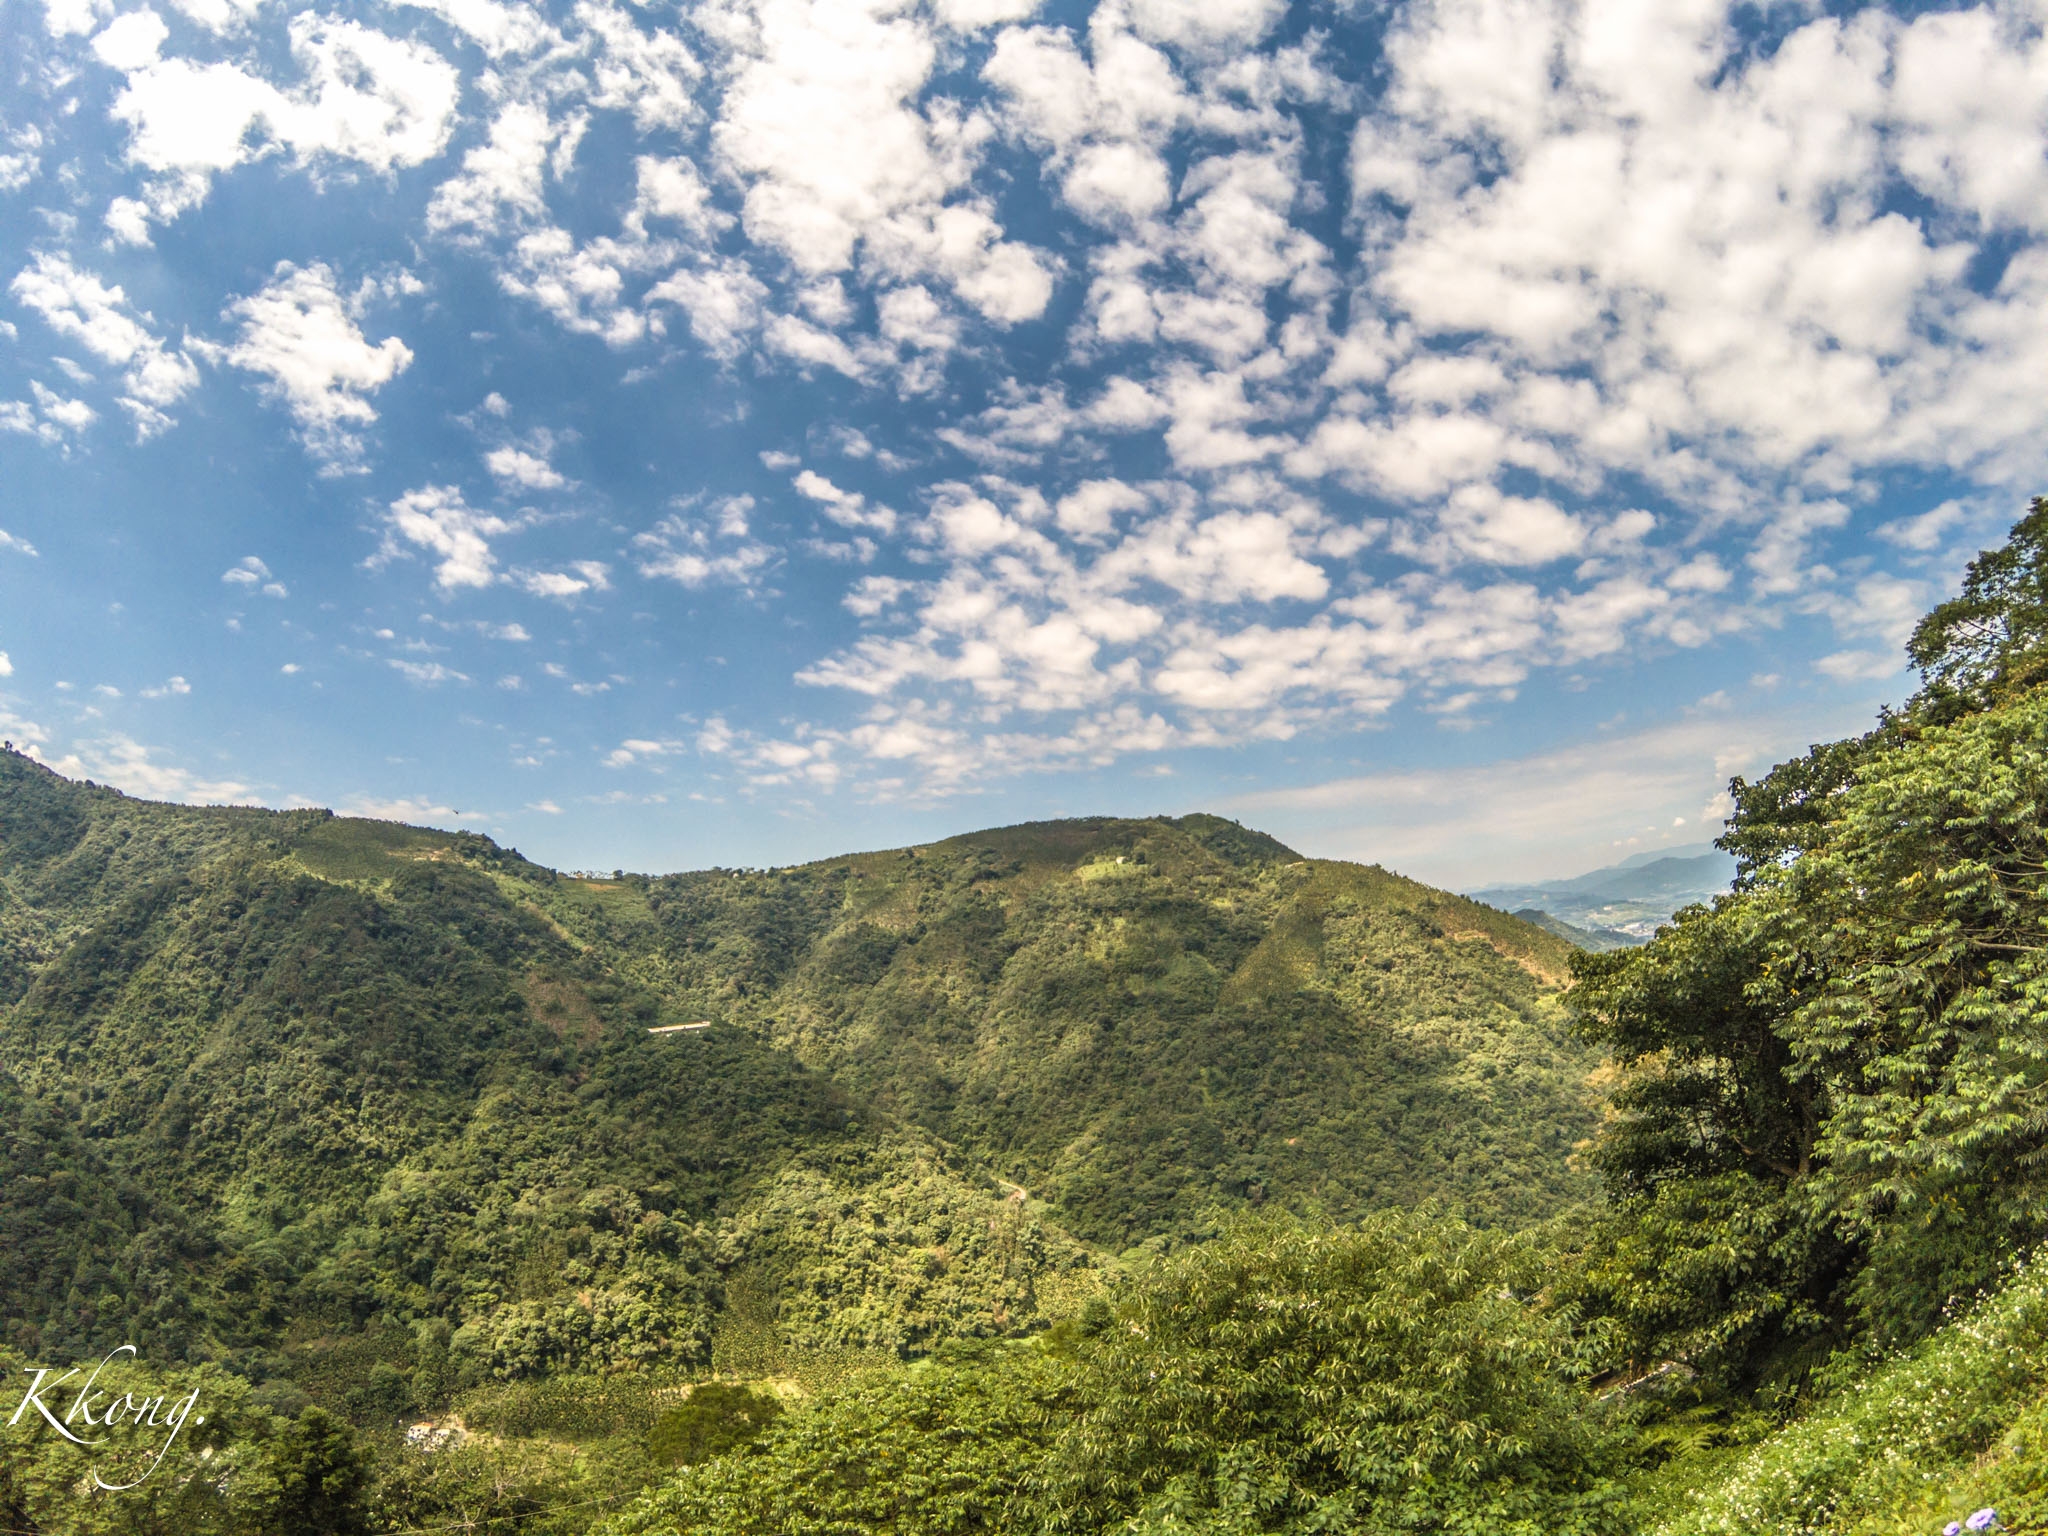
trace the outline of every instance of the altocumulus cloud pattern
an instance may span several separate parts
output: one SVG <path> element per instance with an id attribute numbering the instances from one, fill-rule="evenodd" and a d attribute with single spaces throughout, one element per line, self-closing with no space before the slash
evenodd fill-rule
<path id="1" fill-rule="evenodd" d="M 751 0 L 540 7 L 486 0 L 290 9 L 262 0 L 16 4 L 0 157 L 8 318 L 0 333 L 0 455 L 33 498 L 6 511 L 0 568 L 51 571 L 71 497 L 162 551 L 174 525 L 219 532 L 190 602 L 285 639 L 247 662 L 371 706 L 373 687 L 466 710 L 497 730 L 493 762 L 585 762 L 596 799 L 688 783 L 730 794 L 926 798 L 1036 773 L 1341 736 L 1396 717 L 1470 726 L 1629 661 L 1637 694 L 1658 692 L 1657 670 L 1774 631 L 1788 659 L 1764 683 L 1837 688 L 1895 677 L 1899 636 L 1956 564 L 2042 487 L 2048 344 L 2048 4 L 1759 8 L 1707 0 L 1421 0 L 1403 5 L 1153 0 Z M 178 730 L 109 713 L 35 726 L 17 695 L 14 732 L 169 794 L 253 793 L 138 744 Z M 143 514 L 103 491 L 140 478 L 208 499 Z M 538 693 L 558 701 L 552 735 L 528 714 Z"/>

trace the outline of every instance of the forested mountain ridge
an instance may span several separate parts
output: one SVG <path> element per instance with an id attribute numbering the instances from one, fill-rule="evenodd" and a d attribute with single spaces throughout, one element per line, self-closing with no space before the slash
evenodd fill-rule
<path id="1" fill-rule="evenodd" d="M 1354 1211 L 1438 1196 L 1491 1219 L 1525 1219 L 1583 1194 L 1565 1154 L 1593 1125 L 1589 1054 L 1567 1040 L 1552 994 L 1568 972 L 1570 945 L 1490 909 L 1372 868 L 1308 859 L 1217 817 L 1032 824 L 782 871 L 676 875 L 638 885 L 653 930 L 632 943 L 649 982 L 704 1015 L 744 1022 L 863 1097 L 972 1152 L 1046 1200 L 1068 1228 L 1113 1247 L 1188 1227 L 1216 1199 Z"/>
<path id="2" fill-rule="evenodd" d="M 720 1028 L 677 1041 L 646 1030 L 684 1017 L 548 911 L 603 926 L 602 893 L 585 894 L 482 840 L 325 816 L 150 805 L 63 780 L 11 753 L 0 758 L 0 888 L 5 890 L 11 995 L 0 1017 L 0 1108 L 11 1120 L 0 1200 L 8 1343 L 51 1354 L 134 1341 L 158 1361 L 208 1357 L 322 1393 L 355 1412 L 396 1413 L 465 1383 L 567 1370 L 709 1363 L 731 1280 L 778 1299 L 781 1342 L 794 1348 L 913 1350 L 936 1338 L 1030 1324 L 1038 1285 L 1090 1260 L 1078 1244 L 1017 1205 L 984 1173 L 915 1131 L 869 1116 L 839 1087 L 747 1030 Z"/>
<path id="3" fill-rule="evenodd" d="M 1046 823 L 785 870 L 565 879 L 481 838 L 298 812 L 155 805 L 63 779 L 11 751 L 0 756 L 0 1090 L 12 1173 L 0 1198 L 9 1340 L 48 1353 L 130 1338 L 161 1359 L 216 1358 L 370 1412 L 430 1403 L 462 1384 L 580 1370 L 708 1364 L 740 1315 L 777 1350 L 918 1352 L 949 1336 L 1028 1329 L 1098 1261 L 1068 1230 L 1114 1248 L 1201 1231 L 1212 1204 L 1277 1204 L 1339 1216 L 1434 1195 L 1490 1220 L 1526 1219 L 1579 1193 L 1567 1152 L 1593 1121 L 1588 1052 L 1565 1041 L 1553 993 L 1570 947 L 1499 913 L 1369 868 L 1318 863 L 1220 818 Z M 663 1038 L 649 1028 L 705 1019 L 711 1029 Z"/>

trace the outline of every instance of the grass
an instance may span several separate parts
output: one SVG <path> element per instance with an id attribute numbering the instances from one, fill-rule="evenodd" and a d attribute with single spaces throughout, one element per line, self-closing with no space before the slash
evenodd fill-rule
<path id="1" fill-rule="evenodd" d="M 1656 1536 L 1848 1536 L 1929 1536 L 1977 1508 L 1996 1506 L 2010 1531 L 2048 1530 L 2048 1268 L 2030 1268 L 1920 1345 L 1843 1382 L 1815 1409 L 1729 1461 L 1725 1452 L 1675 1461 L 1656 1474 L 1644 1502 L 1672 1510 L 1664 1522 L 1647 1527 Z"/>

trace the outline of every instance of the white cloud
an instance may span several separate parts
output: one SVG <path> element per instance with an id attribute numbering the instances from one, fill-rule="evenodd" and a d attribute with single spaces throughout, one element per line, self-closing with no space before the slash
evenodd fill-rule
<path id="1" fill-rule="evenodd" d="M 467 506 L 459 489 L 451 486 L 427 486 L 410 491 L 391 504 L 387 515 L 388 531 L 379 559 L 388 559 L 400 552 L 395 538 L 427 552 L 437 560 L 435 583 L 444 593 L 487 586 L 497 580 L 496 559 L 488 541 L 511 530 L 514 524 L 492 514 L 480 513 Z"/>
<path id="2" fill-rule="evenodd" d="M 30 386 L 35 403 L 33 407 L 21 402 L 11 402 L 0 410 L 0 426 L 8 430 L 31 433 L 46 443 L 55 446 L 81 434 L 98 418 L 98 414 L 83 400 L 60 395 L 40 382 L 32 380 Z"/>
<path id="3" fill-rule="evenodd" d="M 1815 594 L 1801 605 L 1808 611 L 1826 613 L 1842 634 L 1883 639 L 1899 652 L 1929 604 L 1932 594 L 1925 583 L 1874 572 L 1858 579 L 1844 592 L 1826 591 Z"/>
<path id="4" fill-rule="evenodd" d="M 259 292 L 230 304 L 223 317 L 241 322 L 239 339 L 222 354 L 228 363 L 267 376 L 270 390 L 291 413 L 309 450 L 333 469 L 354 468 L 362 453 L 360 431 L 378 418 L 367 397 L 410 366 L 414 354 L 395 336 L 372 345 L 335 285 L 334 273 L 322 263 L 300 268 L 281 261 L 271 282 Z"/>
<path id="5" fill-rule="evenodd" d="M 102 63 L 123 72 L 138 70 L 155 62 L 169 30 L 155 11 L 145 8 L 120 15 L 91 41 L 92 50 Z"/>
<path id="6" fill-rule="evenodd" d="M 1597 736 L 1471 767 L 1371 773 L 1296 789 L 1259 792 L 1226 800 L 1217 809 L 1247 818 L 1309 853 L 1374 862 L 1452 888 L 1556 877 L 1575 868 L 1610 863 L 1636 849 L 1627 840 L 1682 815 L 1718 821 L 1728 808 L 1720 787 L 1735 773 L 1753 776 L 1804 750 L 1812 739 L 1867 729 L 1866 708 L 1836 708 L 1819 718 L 1804 710 L 1739 719 L 1695 719 L 1620 736 Z"/>
<path id="7" fill-rule="evenodd" d="M 828 518 L 842 526 L 857 529 L 871 529 L 887 536 L 896 532 L 898 520 L 897 512 L 886 506 L 871 503 L 861 494 L 844 490 L 814 471 L 804 469 L 794 479 L 793 483 L 797 491 L 817 505 Z"/>
<path id="8" fill-rule="evenodd" d="M 121 286 L 108 287 L 92 274 L 78 270 L 64 255 L 44 253 L 14 277 L 9 289 L 21 303 L 40 314 L 53 331 L 72 338 L 101 360 L 122 368 L 125 392 L 119 401 L 136 421 L 138 436 L 148 438 L 172 423 L 165 411 L 196 387 L 200 379 L 196 365 L 184 351 L 170 348 L 148 328 L 149 314 L 132 309 Z"/>
<path id="9" fill-rule="evenodd" d="M 44 136 L 40 128 L 28 123 L 9 134 L 4 142 L 10 152 L 0 153 L 0 193 L 11 192 L 29 184 L 40 171 L 40 151 L 44 144 Z"/>
<path id="10" fill-rule="evenodd" d="M 613 347 L 627 347 L 643 339 L 650 330 L 649 318 L 631 304 L 626 282 L 630 275 L 654 269 L 674 259 L 676 244 L 632 235 L 625 239 L 602 237 L 581 243 L 565 228 L 549 225 L 522 235 L 514 244 L 510 261 L 498 267 L 498 282 L 508 292 L 538 304 L 570 331 L 597 336 Z"/>
<path id="11" fill-rule="evenodd" d="M 1201 5 L 1187 5 L 1178 0 L 1132 0 L 1129 7 L 1133 25 L 1140 34 L 1152 40 L 1192 48 L 1245 47 L 1258 43 L 1285 12 L 1284 0 L 1205 0 Z"/>
<path id="12" fill-rule="evenodd" d="M 196 24 L 216 34 L 232 34 L 244 28 L 262 9 L 265 0 L 172 0 L 174 8 Z"/>
<path id="13" fill-rule="evenodd" d="M 506 446 L 491 450 L 484 455 L 485 463 L 491 474 L 510 488 L 526 490 L 550 490 L 563 488 L 569 482 L 543 457 L 512 446 Z"/>
<path id="14" fill-rule="evenodd" d="M 1038 12 L 1044 0 L 934 0 L 934 11 L 945 25 L 960 31 L 974 31 L 1003 23 L 1027 20 Z"/>
<path id="15" fill-rule="evenodd" d="M 818 277 L 849 270 L 860 252 L 866 264 L 901 281 L 936 275 L 991 321 L 1003 326 L 1038 315 L 1051 299 L 1051 274 L 1043 257 L 1005 236 L 981 199 L 956 199 L 976 166 L 980 127 L 943 100 L 920 112 L 915 104 L 938 60 L 935 37 L 920 21 L 883 0 L 754 0 L 738 44 L 712 138 L 724 167 L 746 187 L 743 220 L 750 239 L 783 254 L 799 272 Z"/>
<path id="16" fill-rule="evenodd" d="M 12 676 L 14 669 L 13 664 L 7 652 L 0 651 L 0 677 Z"/>
<path id="17" fill-rule="evenodd" d="M 605 767 L 620 768 L 643 762 L 682 754 L 688 750 L 688 743 L 675 739 L 627 738 L 602 760 Z"/>
<path id="18" fill-rule="evenodd" d="M 152 242 L 149 229 L 149 206 L 140 200 L 123 196 L 112 198 L 102 222 L 116 241 L 130 246 L 149 246 Z"/>
<path id="19" fill-rule="evenodd" d="M 249 555 L 223 573 L 220 579 L 225 584 L 252 589 L 259 589 L 264 596 L 281 599 L 290 595 L 284 584 L 274 579 L 270 570 L 260 558 Z"/>
<path id="20" fill-rule="evenodd" d="M 418 165 L 442 153 L 452 126 L 459 92 L 458 72 L 429 48 L 346 21 L 301 14 L 289 23 L 291 54 L 303 77 L 287 91 L 229 61 L 200 64 L 178 57 L 145 62 L 131 70 L 111 114 L 129 127 L 128 159 L 163 178 L 151 195 L 157 217 L 170 218 L 204 197 L 209 176 L 257 157 L 274 144 L 305 164 L 329 158 L 351 161 L 380 172 Z"/>
<path id="21" fill-rule="evenodd" d="M 89 34 L 112 9 L 106 0 L 45 0 L 44 9 L 45 25 L 50 37 L 60 39 L 68 36 Z"/>
<path id="22" fill-rule="evenodd" d="M 2048 42 L 1981 9 L 1898 20 L 1875 8 L 1798 25 L 1773 49 L 1748 52 L 1718 4 L 1701 4 L 1659 26 L 1636 25 L 1614 6 L 1426 0 L 1401 12 L 1390 33 L 1386 106 L 1361 121 L 1352 150 L 1353 213 L 1374 252 L 1361 293 L 1383 327 L 1460 349 L 1422 355 L 1397 375 L 1389 411 L 1323 422 L 1293 465 L 1301 473 L 1350 472 L 1388 494 L 1427 499 L 1452 475 L 1476 479 L 1515 464 L 1581 486 L 1633 473 L 1712 513 L 1731 509 L 1735 485 L 1782 482 L 1790 501 L 1822 501 L 1854 469 L 1913 464 L 2029 481 L 2045 455 L 2015 448 L 2019 356 L 2048 325 L 2040 282 L 2022 261 L 1991 294 L 1973 293 L 1962 280 L 1975 243 L 2000 231 L 2041 230 L 2048 126 Z M 1901 179 L 1941 209 L 1919 223 L 1886 209 Z M 1429 410 L 1467 411 L 1456 445 Z M 1504 397 L 1475 419 L 1467 407 L 1473 387 Z M 1413 368 L 1438 367 L 1435 389 L 1417 389 Z M 1801 580 L 1796 563 L 1771 573 L 1791 591 Z M 1449 364 L 1476 370 L 1449 395 Z"/>
<path id="23" fill-rule="evenodd" d="M 1905 670 L 1906 663 L 1902 655 L 1895 651 L 1885 652 L 1860 649 L 1849 649 L 1828 654 L 1814 661 L 1815 670 L 1832 680 L 1842 683 L 1884 681 L 1896 678 Z"/>
<path id="24" fill-rule="evenodd" d="M 1540 565 L 1580 552 L 1588 537 L 1583 522 L 1545 499 L 1503 495 L 1491 485 L 1464 486 L 1452 495 L 1438 522 L 1439 529 L 1464 556 L 1497 565 L 1519 566 Z"/>
<path id="25" fill-rule="evenodd" d="M 466 674 L 438 662 L 422 662 L 404 658 L 387 658 L 387 664 L 402 674 L 409 682 L 422 687 L 433 687 L 445 682 L 469 683 L 470 679 Z"/>
<path id="26" fill-rule="evenodd" d="M 700 240 L 707 240 L 734 224 L 732 217 L 713 205 L 712 192 L 693 161 L 684 156 L 662 157 L 642 154 L 636 161 L 636 199 L 626 218 L 628 228 L 642 227 L 649 218 L 679 224 Z"/>
<path id="27" fill-rule="evenodd" d="M 565 125 L 551 123 L 544 105 L 515 99 L 501 107 L 492 122 L 487 141 L 465 152 L 461 172 L 439 186 L 427 211 L 428 228 L 438 231 L 466 229 L 488 232 L 497 230 L 506 214 L 538 217 L 545 211 L 544 182 L 548 150 Z"/>
<path id="28" fill-rule="evenodd" d="M 752 593 L 776 560 L 776 550 L 752 537 L 749 520 L 755 504 L 753 497 L 742 495 L 723 498 L 706 506 L 686 505 L 633 539 L 640 573 L 647 578 L 673 581 L 688 588 L 725 584 Z"/>
<path id="29" fill-rule="evenodd" d="M 529 52 L 559 38 L 530 5 L 519 3 L 504 4 L 498 0 L 405 0 L 411 5 L 437 14 L 483 49 L 493 59 L 515 54 Z"/>
<path id="30" fill-rule="evenodd" d="M 1940 547 L 1951 529 L 1975 519 L 1976 509 L 1951 498 L 1922 514 L 1888 521 L 1874 529 L 1876 536 L 1900 548 L 1917 553 L 1929 553 Z"/>
<path id="31" fill-rule="evenodd" d="M 339 808 L 345 815 L 417 825 L 485 821 L 490 819 L 490 812 L 453 808 L 430 796 L 379 797 L 357 794 L 347 798 Z"/>
<path id="32" fill-rule="evenodd" d="M 660 27 L 643 32 L 627 9 L 598 0 L 578 0 L 574 16 L 596 44 L 591 64 L 595 87 L 590 99 L 595 107 L 630 112 L 639 131 L 680 128 L 699 115 L 692 92 L 704 69 L 676 33 Z"/>
<path id="33" fill-rule="evenodd" d="M 511 573 L 512 580 L 532 595 L 564 600 L 579 597 L 588 592 L 610 590 L 609 567 L 601 561 L 584 560 L 569 563 L 565 569 L 556 571 L 516 570 Z"/>
<path id="34" fill-rule="evenodd" d="M 727 259 L 679 269 L 647 292 L 647 304 L 667 303 L 677 305 L 688 314 L 691 331 L 714 357 L 728 361 L 743 351 L 747 337 L 759 328 L 769 291 L 741 261 Z"/>
<path id="35" fill-rule="evenodd" d="M 32 558 L 37 556 L 38 552 L 34 545 L 27 540 L 4 529 L 0 529 L 0 552 L 14 552 Z"/>
<path id="36" fill-rule="evenodd" d="M 68 777 L 104 783 L 141 798 L 196 804 L 260 804 L 251 785 L 230 778 L 215 778 L 164 759 L 164 749 L 147 746 L 122 733 L 115 732 L 96 738 L 74 742 L 69 752 L 43 759 L 47 766 Z"/>

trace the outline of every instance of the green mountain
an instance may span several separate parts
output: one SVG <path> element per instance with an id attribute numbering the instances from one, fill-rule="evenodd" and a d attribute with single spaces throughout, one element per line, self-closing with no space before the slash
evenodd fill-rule
<path id="1" fill-rule="evenodd" d="M 1436 1197 L 1482 1222 L 1522 1223 L 1584 1196 L 1567 1154 L 1595 1123 L 1588 1051 L 1567 1041 L 1555 994 L 1569 946 L 1497 912 L 1374 869 L 1302 859 L 1269 838 L 1215 818 L 1044 823 L 785 870 L 567 879 L 480 838 L 302 812 L 166 807 L 65 780 L 12 752 L 0 757 L 0 1112 L 9 1126 L 0 1273 L 8 1343 L 51 1354 L 130 1337 L 159 1359 L 218 1358 L 365 1413 L 428 1403 L 467 1383 L 639 1365 L 702 1366 L 719 1350 L 919 1352 L 943 1337 L 1033 1329 L 1114 1250 L 1203 1231 L 1211 1207 L 1272 1205 L 1339 1216 Z"/>
<path id="2" fill-rule="evenodd" d="M 576 1369 L 708 1363 L 733 1286 L 777 1300 L 780 1342 L 806 1349 L 914 1351 L 933 1338 L 1029 1325 L 1041 1286 L 1092 1262 L 1080 1244 L 1012 1202 L 988 1175 L 912 1128 L 868 1116 L 844 1089 L 745 1028 L 650 1035 L 693 1016 L 633 980 L 605 934 L 615 902 L 475 839 L 297 813 L 163 807 L 63 781 L 13 753 L 0 758 L 0 872 L 8 981 L 0 1021 L 0 1109 L 9 1125 L 0 1281 L 7 1344 L 53 1356 L 129 1339 L 153 1359 L 219 1358 L 257 1379 L 283 1377 L 357 1414 L 399 1413 L 466 1383 Z"/>
<path id="3" fill-rule="evenodd" d="M 1605 1199 L 1588 1217 L 1509 1235 L 1423 1213 L 1383 1212 L 1335 1225 L 1242 1218 L 1155 1264 L 1122 1266 L 1101 1294 L 1038 1340 L 959 1349 L 829 1394 L 668 1479 L 602 1528 L 609 1536 L 740 1536 L 749 1532 L 1180 1532 L 1198 1536 L 1507 1531 L 1515 1536 L 1903 1536 L 1934 1531 L 2048 1531 L 2048 943 L 2048 499 L 2038 499 L 2006 545 L 1972 561 L 1959 595 L 1924 618 L 1907 648 L 1925 686 L 1861 737 L 1831 742 L 1730 788 L 1734 889 L 1682 910 L 1645 945 L 1574 954 L 1570 1007 L 1581 1035 L 1607 1046 L 1608 1110 L 1586 1150 Z"/>
<path id="4" fill-rule="evenodd" d="M 1370 867 L 1312 860 L 1216 817 L 1081 820 L 990 830 L 932 845 L 765 873 L 712 872 L 630 883 L 611 892 L 617 941 L 632 951 L 647 983 L 696 1013 L 756 1031 L 861 1098 L 958 1146 L 1041 1198 L 1068 1229 L 1114 1248 L 1194 1226 L 1210 1203 L 1277 1201 L 1342 1214 L 1440 1196 L 1490 1220 L 1526 1219 L 1584 1194 L 1564 1155 L 1593 1125 L 1587 1053 L 1568 1043 L 1552 994 L 1569 969 L 1568 945 L 1491 910 Z"/>
<path id="5" fill-rule="evenodd" d="M 0 1377 L 117 1337 L 148 1347 L 147 1402 L 207 1402 L 175 1473 L 115 1494 L 93 1479 L 137 1471 L 150 1449 L 0 1435 L 0 1526 L 32 1536 L 364 1536 L 461 1529 L 638 1536 L 1173 1532 L 1710 1536 L 2048 1529 L 2048 1117 L 2048 831 L 2048 499 L 1913 634 L 1925 688 L 1873 729 L 1730 785 L 1736 889 L 1681 913 L 1646 944 L 1601 952 L 1379 870 L 1316 862 L 1215 818 L 1060 822 L 781 870 L 567 881 L 483 840 L 325 816 L 151 807 L 0 757 L 0 877 L 7 986 L 0 1022 Z M 1582 1148 L 1602 1199 L 1574 1205 L 1594 1046 L 1604 1100 Z M 440 1416 L 409 1441 L 395 1416 L 420 1407 Z M 1558 1029 L 1565 964 L 1574 1046 Z"/>

